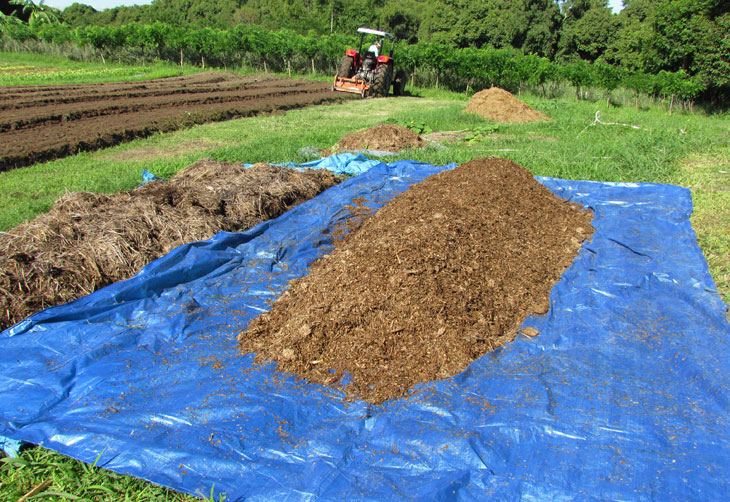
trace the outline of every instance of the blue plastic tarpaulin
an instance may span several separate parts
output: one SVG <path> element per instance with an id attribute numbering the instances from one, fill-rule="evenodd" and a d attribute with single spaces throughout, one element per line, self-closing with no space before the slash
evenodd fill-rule
<path id="1" fill-rule="evenodd" d="M 314 169 L 327 169 L 335 174 L 354 175 L 360 175 L 381 162 L 369 159 L 361 153 L 345 152 L 346 153 L 336 154 L 320 159 L 298 164 L 293 162 L 282 163 L 274 164 L 280 166 L 286 166 L 297 170 Z M 254 164 L 245 164 L 247 168 Z"/>
<path id="2" fill-rule="evenodd" d="M 0 435 L 44 446 L 100 466 L 194 494 L 227 493 L 227 500 L 484 500 L 720 500 L 730 492 L 729 348 L 730 332 L 725 310 L 690 225 L 691 197 L 687 189 L 668 185 L 607 183 L 539 178 L 555 194 L 593 209 L 596 232 L 552 291 L 549 314 L 525 322 L 541 331 L 535 338 L 523 337 L 477 360 L 458 376 L 420 385 L 411 396 L 374 406 L 364 402 L 345 402 L 340 392 L 276 372 L 273 365 L 256 366 L 251 355 L 237 354 L 236 336 L 285 289 L 288 280 L 304 275 L 312 261 L 332 249 L 331 229 L 349 215 L 345 207 L 358 197 L 378 206 L 427 176 L 448 168 L 403 161 L 376 165 L 277 218 L 243 233 L 220 233 L 209 240 L 185 245 L 143 268 L 138 275 L 68 304 L 43 311 L 0 334 Z"/>

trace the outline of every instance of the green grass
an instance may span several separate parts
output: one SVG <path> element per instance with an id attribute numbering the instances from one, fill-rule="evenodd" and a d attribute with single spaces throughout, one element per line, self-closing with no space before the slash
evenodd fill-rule
<path id="1" fill-rule="evenodd" d="M 691 220 L 722 298 L 730 301 L 730 117 L 680 113 L 670 116 L 659 106 L 638 111 L 630 107 L 605 107 L 605 101 L 577 102 L 571 98 L 555 100 L 526 95 L 521 98 L 554 119 L 550 122 L 525 124 L 494 124 L 479 117 L 462 113 L 467 98 L 462 94 L 416 89 L 410 97 L 354 101 L 272 115 L 212 124 L 140 140 L 103 151 L 84 154 L 0 174 L 0 229 L 7 229 L 48 209 L 57 197 L 67 191 L 84 190 L 110 192 L 131 188 L 140 182 L 142 168 L 166 178 L 196 160 L 204 157 L 237 162 L 277 162 L 306 160 L 297 153 L 302 146 L 332 147 L 342 135 L 391 120 L 423 124 L 433 131 L 476 130 L 471 140 L 447 145 L 446 149 L 427 149 L 403 152 L 399 157 L 439 164 L 465 161 L 484 156 L 507 157 L 527 167 L 533 174 L 575 179 L 677 183 L 692 190 L 696 210 Z M 187 501 L 196 499 L 145 482 L 99 469 L 34 446 L 25 450 L 19 460 L 4 459 L 0 467 L 0 499 L 15 500 L 42 482 L 51 480 L 45 496 L 36 499 L 57 500 L 156 500 Z M 597 110 L 601 110 L 601 121 L 637 125 L 640 129 L 616 125 L 592 124 Z"/>
<path id="2" fill-rule="evenodd" d="M 463 95 L 450 94 L 448 98 L 428 97 L 433 92 L 422 92 L 423 96 L 368 100 L 349 100 L 345 103 L 292 111 L 282 114 L 209 124 L 170 134 L 154 136 L 102 151 L 83 154 L 0 174 L 0 230 L 5 230 L 50 208 L 53 202 L 66 191 L 112 192 L 131 188 L 140 182 L 142 168 L 166 178 L 197 159 L 211 157 L 218 160 L 256 162 L 263 161 L 278 162 L 306 160 L 297 153 L 302 146 L 332 147 L 342 135 L 393 119 L 426 124 L 433 131 L 461 130 L 492 131 L 467 142 L 456 143 L 443 150 L 429 149 L 403 152 L 399 157 L 439 164 L 462 162 L 481 156 L 497 156 L 509 158 L 525 166 L 537 175 L 609 181 L 672 182 L 682 158 L 727 141 L 728 118 L 678 114 L 669 116 L 659 108 L 638 112 L 631 108 L 604 108 L 606 104 L 526 97 L 529 103 L 552 117 L 553 121 L 525 124 L 495 124 L 474 115 L 461 113 L 467 100 Z M 601 121 L 635 124 L 642 129 L 600 124 L 592 126 L 596 110 L 601 110 Z"/>
<path id="3" fill-rule="evenodd" d="M 25 53 L 0 52 L 0 86 L 63 84 L 95 83 L 124 81 L 147 80 L 152 79 L 201 72 L 197 67 L 185 66 L 182 72 L 179 66 L 163 63 L 155 63 L 148 65 L 139 65 L 135 66 L 121 65 L 110 62 L 106 64 L 77 62 L 60 57 Z"/>
<path id="4" fill-rule="evenodd" d="M 24 450 L 18 458 L 0 458 L 0 499 L 10 501 L 18 500 L 37 486 L 50 481 L 46 489 L 28 500 L 81 501 L 129 501 L 142 502 L 171 501 L 188 502 L 204 500 L 221 500 L 201 494 L 201 498 L 185 495 L 133 477 L 120 475 L 61 455 L 38 447 L 32 447 Z"/>
<path id="5" fill-rule="evenodd" d="M 672 182 L 689 188 L 692 193 L 694 208 L 691 220 L 698 242 L 707 260 L 718 291 L 726 303 L 730 304 L 730 146 L 727 141 L 702 152 L 694 153 L 682 160 Z"/>

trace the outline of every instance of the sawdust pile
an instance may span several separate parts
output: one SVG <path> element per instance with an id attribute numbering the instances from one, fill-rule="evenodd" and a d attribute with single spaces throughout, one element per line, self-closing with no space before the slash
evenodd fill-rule
<path id="1" fill-rule="evenodd" d="M 256 361 L 278 361 L 278 370 L 291 372 L 312 382 L 343 387 L 347 394 L 374 403 L 405 395 L 416 383 L 449 377 L 463 371 L 470 362 L 512 340 L 527 314 L 547 312 L 550 289 L 573 260 L 582 242 L 592 234 L 592 213 L 558 198 L 537 182 L 527 170 L 507 159 L 478 159 L 433 176 L 403 192 L 339 242 L 335 250 L 312 265 L 310 274 L 290 283 L 290 289 L 275 302 L 272 310 L 254 319 L 238 338 L 242 353 L 257 352 Z M 343 386 L 341 380 L 346 372 L 352 380 Z"/>
<path id="2" fill-rule="evenodd" d="M 422 147 L 424 143 L 420 138 L 418 134 L 406 127 L 398 125 L 388 124 L 381 124 L 379 125 L 362 131 L 344 136 L 333 149 L 334 152 L 339 152 L 368 149 L 395 152 L 399 152 L 405 149 Z"/>
<path id="3" fill-rule="evenodd" d="M 511 122 L 520 123 L 538 121 L 547 121 L 552 120 L 541 112 L 535 110 L 525 103 L 517 99 L 509 92 L 500 88 L 493 87 L 481 91 L 474 94 L 467 104 L 465 112 L 477 114 L 485 118 L 502 123 L 507 123 Z"/>
<path id="4" fill-rule="evenodd" d="M 260 163 L 246 170 L 241 164 L 202 160 L 182 170 L 168 181 L 155 181 L 133 190 L 109 195 L 84 192 L 69 193 L 58 200 L 49 212 L 0 235 L 0 329 L 4 329 L 41 309 L 73 300 L 114 282 L 129 278 L 145 265 L 182 244 L 209 238 L 219 231 L 241 231 L 281 214 L 292 206 L 309 199 L 336 183 L 334 176 L 325 170 L 301 172 Z"/>

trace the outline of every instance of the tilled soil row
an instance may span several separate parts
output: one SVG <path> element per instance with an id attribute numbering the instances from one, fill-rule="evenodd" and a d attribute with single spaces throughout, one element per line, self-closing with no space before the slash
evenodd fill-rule
<path id="1" fill-rule="evenodd" d="M 592 213 L 560 199 L 537 182 L 527 170 L 507 159 L 477 159 L 432 176 L 399 195 L 339 242 L 335 250 L 312 265 L 309 275 L 291 282 L 288 290 L 275 302 L 271 311 L 256 318 L 238 338 L 242 353 L 256 353 L 257 362 L 276 361 L 278 369 L 317 383 L 343 388 L 348 395 L 376 403 L 405 395 L 415 384 L 458 374 L 479 357 L 512 340 L 527 314 L 547 312 L 550 290 L 574 258 L 582 244 L 592 233 Z M 362 209 L 354 208 L 353 214 L 363 215 Z"/>
<path id="2" fill-rule="evenodd" d="M 60 104 L 5 112 L 0 120 L 0 133 L 10 131 L 62 123 L 72 126 L 75 121 L 101 116 L 151 112 L 155 110 L 188 107 L 197 108 L 208 105 L 239 106 L 249 100 L 260 104 L 261 100 L 278 100 L 284 97 L 290 98 L 295 95 L 308 94 L 313 92 L 309 89 L 294 86 L 286 88 L 249 89 L 239 89 L 203 92 L 188 95 L 172 94 L 131 99 L 123 98 L 115 99 L 111 97 L 82 103 Z"/>
<path id="3" fill-rule="evenodd" d="M 109 195 L 84 192 L 67 194 L 56 203 L 50 212 L 0 235 L 0 331 L 41 309 L 73 300 L 114 282 L 129 278 L 145 265 L 184 243 L 206 239 L 220 231 L 243 231 L 264 220 L 278 216 L 294 205 L 309 199 L 336 183 L 334 176 L 325 170 L 299 172 L 281 167 L 259 164 L 247 169 L 240 164 L 202 160 L 184 169 L 168 181 L 155 181 L 133 190 Z"/>
<path id="4" fill-rule="evenodd" d="M 0 96 L 0 108 L 3 112 L 1 124 L 11 124 L 19 118 L 26 117 L 30 114 L 41 117 L 53 109 L 53 114 L 68 113 L 88 109 L 90 105 L 97 102 L 106 104 L 118 101 L 143 102 L 156 97 L 171 100 L 184 98 L 192 102 L 208 99 L 216 95 L 237 94 L 244 96 L 256 96 L 265 93 L 285 93 L 297 90 L 311 90 L 309 82 L 304 80 L 270 79 L 261 80 L 252 78 L 251 81 L 223 81 L 214 85 L 188 85 L 182 84 L 178 87 L 171 87 L 171 81 L 165 87 L 141 85 L 126 88 L 110 89 L 99 87 L 93 89 L 64 87 L 61 93 L 58 88 L 48 92 L 40 92 L 36 89 L 30 88 L 31 94 L 26 95 L 7 93 Z M 95 84 L 105 86 L 110 84 Z"/>
<path id="5" fill-rule="evenodd" d="M 178 92 L 200 88 L 217 86 L 232 82 L 244 85 L 255 85 L 259 83 L 267 85 L 273 82 L 281 82 L 280 78 L 271 76 L 257 77 L 252 76 L 246 77 L 240 76 L 230 73 L 218 73 L 209 72 L 192 75 L 169 77 L 144 81 L 111 82 L 107 83 L 50 85 L 16 86 L 3 88 L 0 97 L 0 106 L 13 108 L 22 103 L 23 98 L 29 102 L 36 100 L 48 102 L 61 101 L 87 96 L 100 96 L 129 93 L 148 93 L 163 92 L 168 93 L 172 89 Z"/>
<path id="6" fill-rule="evenodd" d="M 203 123 L 268 113 L 341 100 L 349 96 L 331 91 L 329 84 L 314 81 L 271 78 L 262 79 L 215 73 L 159 80 L 143 84 L 91 84 L 83 86 L 69 86 L 10 88 L 0 88 L 0 105 L 5 106 L 0 125 L 0 171 L 110 146 L 139 137 L 143 137 Z M 19 93 L 31 97 L 34 91 L 39 93 L 38 100 L 25 106 Z"/>

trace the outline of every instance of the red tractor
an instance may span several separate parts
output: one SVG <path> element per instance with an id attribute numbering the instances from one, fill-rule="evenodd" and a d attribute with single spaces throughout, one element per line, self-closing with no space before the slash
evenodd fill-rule
<path id="1" fill-rule="evenodd" d="M 387 96 L 392 85 L 393 94 L 397 96 L 402 94 L 405 86 L 406 76 L 402 69 L 395 72 L 393 55 L 396 39 L 391 33 L 361 27 L 357 30 L 360 34 L 359 50 L 347 49 L 346 54 L 341 61 L 338 73 L 334 80 L 333 89 L 339 91 L 357 93 L 363 97 L 382 97 Z M 362 57 L 362 49 L 366 35 L 373 35 L 377 38 Z M 384 50 L 386 41 L 390 43 L 389 55 L 384 55 Z"/>

